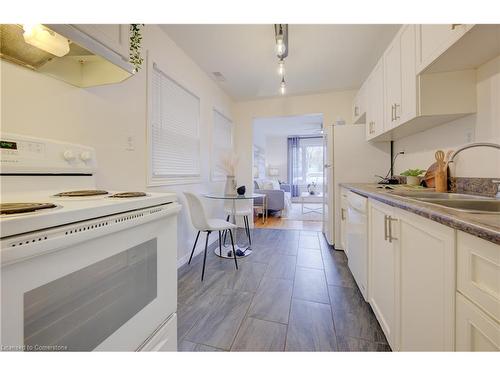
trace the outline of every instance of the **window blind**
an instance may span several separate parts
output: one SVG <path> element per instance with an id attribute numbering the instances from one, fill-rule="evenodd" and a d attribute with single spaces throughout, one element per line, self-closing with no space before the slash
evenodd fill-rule
<path id="1" fill-rule="evenodd" d="M 151 132 L 151 170 L 153 179 L 184 177 L 195 177 L 200 175 L 199 119 L 200 105 L 200 99 L 179 85 L 160 70 L 153 64 L 151 83 L 152 87 L 151 93 L 152 97 Z"/>
<path id="2" fill-rule="evenodd" d="M 233 144 L 232 131 L 233 126 L 231 120 L 230 120 L 218 111 L 214 109 L 214 127 L 212 141 L 212 175 L 213 179 L 225 179 L 226 173 L 222 166 L 222 160 L 232 149 Z"/>

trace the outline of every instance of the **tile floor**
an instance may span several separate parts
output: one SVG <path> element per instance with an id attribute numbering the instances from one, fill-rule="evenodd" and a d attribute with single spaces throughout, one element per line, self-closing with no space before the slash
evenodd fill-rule
<path id="1" fill-rule="evenodd" d="M 195 257 L 190 265 L 183 266 L 178 272 L 178 351 L 390 351 L 389 347 L 382 331 L 370 307 L 363 299 L 347 266 L 347 260 L 344 253 L 330 248 L 320 232 L 292 230 L 254 229 L 252 233 L 254 254 L 239 260 L 239 270 L 235 270 L 233 260 L 221 259 L 209 250 L 204 282 L 200 282 L 202 262 L 201 254 Z"/>

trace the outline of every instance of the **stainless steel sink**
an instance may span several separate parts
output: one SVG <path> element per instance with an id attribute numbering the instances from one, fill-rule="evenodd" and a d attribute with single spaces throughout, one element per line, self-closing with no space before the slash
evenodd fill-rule
<path id="1" fill-rule="evenodd" d="M 494 198 L 490 198 L 482 196 L 478 196 L 466 194 L 452 193 L 442 193 L 419 191 L 392 191 L 388 193 L 398 196 L 419 199 L 429 199 L 452 200 L 478 200 L 476 199 L 485 200 L 494 200 Z"/>
<path id="2" fill-rule="evenodd" d="M 443 206 L 454 209 L 460 211 L 474 213 L 500 213 L 500 200 L 484 198 L 478 199 L 444 199 L 422 198 L 416 198 L 417 200 L 438 205 Z"/>

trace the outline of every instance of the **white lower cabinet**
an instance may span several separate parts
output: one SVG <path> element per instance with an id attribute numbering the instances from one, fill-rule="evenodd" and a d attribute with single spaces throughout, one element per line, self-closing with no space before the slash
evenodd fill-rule
<path id="1" fill-rule="evenodd" d="M 397 351 L 396 316 L 396 285 L 397 281 L 396 276 L 396 266 L 397 262 L 396 255 L 395 243 L 388 240 L 388 235 L 387 218 L 393 215 L 393 208 L 387 205 L 369 199 L 369 232 L 368 239 L 369 255 L 368 259 L 369 267 L 368 300 L 392 349 Z"/>
<path id="2" fill-rule="evenodd" d="M 453 229 L 410 213 L 370 199 L 369 212 L 369 301 L 392 349 L 399 351 L 454 351 L 455 257 L 455 234 Z"/>
<path id="3" fill-rule="evenodd" d="M 347 213 L 348 209 L 347 196 L 347 190 L 341 187 L 340 196 L 340 233 L 339 246 L 335 248 L 338 250 L 344 250 L 344 251 L 348 257 L 348 252 L 346 244 L 346 235 Z"/>
<path id="4" fill-rule="evenodd" d="M 483 352 L 490 351 L 500 351 L 500 324 L 496 322 L 470 301 L 459 293 L 456 293 L 456 351 L 479 351 Z"/>
<path id="5" fill-rule="evenodd" d="M 399 275 L 398 279 L 399 297 L 399 350 L 406 351 L 454 351 L 455 281 L 455 231 L 451 228 L 406 211 L 396 209 L 397 222 L 392 225 L 398 225 L 398 237 L 396 245 L 399 262 Z"/>

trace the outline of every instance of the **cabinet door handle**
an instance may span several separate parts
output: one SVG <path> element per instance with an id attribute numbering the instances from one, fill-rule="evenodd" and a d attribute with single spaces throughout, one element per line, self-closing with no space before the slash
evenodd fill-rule
<path id="1" fill-rule="evenodd" d="M 457 27 L 463 25 L 461 24 L 451 24 L 451 30 L 455 30 Z"/>
<path id="2" fill-rule="evenodd" d="M 392 242 L 392 240 L 397 240 L 397 238 L 396 237 L 392 237 L 392 221 L 397 221 L 397 219 L 393 218 L 390 216 L 389 215 L 387 220 L 388 226 L 388 239 L 391 244 Z"/>
<path id="3" fill-rule="evenodd" d="M 388 217 L 387 215 L 384 215 L 384 238 L 387 242 L 388 238 L 388 233 L 387 229 Z"/>
<path id="4" fill-rule="evenodd" d="M 359 110 L 359 109 L 356 105 L 354 108 L 354 115 L 357 116 L 358 116 Z"/>
<path id="5" fill-rule="evenodd" d="M 341 208 L 341 220 L 343 220 L 344 222 L 345 218 L 345 209 L 343 208 Z"/>
<path id="6" fill-rule="evenodd" d="M 400 118 L 397 114 L 397 106 L 398 108 L 399 104 L 394 104 L 394 120 L 398 120 Z"/>
<path id="7" fill-rule="evenodd" d="M 394 121 L 394 105 L 391 105 L 391 122 Z"/>

